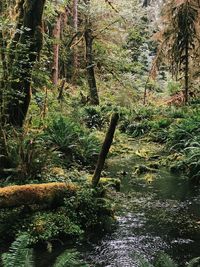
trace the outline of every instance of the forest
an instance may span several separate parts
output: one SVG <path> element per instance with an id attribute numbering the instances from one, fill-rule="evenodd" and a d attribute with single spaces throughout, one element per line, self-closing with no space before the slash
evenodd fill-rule
<path id="1" fill-rule="evenodd" d="M 161 267 L 200 267 L 200 4 L 199 0 L 16 0 L 0 0 L 0 266 L 5 267 Z"/>

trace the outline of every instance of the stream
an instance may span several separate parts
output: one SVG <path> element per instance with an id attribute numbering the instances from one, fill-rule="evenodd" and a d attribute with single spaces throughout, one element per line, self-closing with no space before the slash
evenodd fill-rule
<path id="1" fill-rule="evenodd" d="M 144 150 L 145 143 L 132 143 L 132 150 L 125 153 L 108 161 L 108 175 L 112 177 L 120 177 L 122 183 L 121 192 L 116 195 L 117 226 L 115 231 L 96 241 L 91 242 L 88 246 L 80 248 L 85 258 L 92 266 L 99 267 L 132 267 L 139 266 L 139 259 L 145 259 L 151 262 L 160 251 L 167 253 L 179 266 L 185 266 L 185 263 L 195 257 L 200 256 L 200 191 L 198 187 L 191 185 L 187 178 L 180 175 L 171 174 L 167 169 L 161 167 L 154 173 L 136 176 L 133 171 L 136 164 L 145 164 L 154 162 L 154 157 L 160 148 L 149 148 L 150 153 L 146 152 L 146 157 L 137 157 L 135 152 Z"/>
<path id="2" fill-rule="evenodd" d="M 193 258 L 200 256 L 200 188 L 192 185 L 185 176 L 170 173 L 166 168 L 158 166 L 154 171 L 140 174 L 135 173 L 135 166 L 138 164 L 146 164 L 156 165 L 160 159 L 160 155 L 161 147 L 156 144 L 150 144 L 145 141 L 138 141 L 128 140 L 128 145 L 119 147 L 116 155 L 107 160 L 106 173 L 108 177 L 117 177 L 121 179 L 121 192 L 111 191 L 111 199 L 115 204 L 117 223 L 115 230 L 111 233 L 103 236 L 96 235 L 88 241 L 76 245 L 76 249 L 81 253 L 83 259 L 88 263 L 90 267 L 138 267 L 142 258 L 152 263 L 159 252 L 165 252 L 176 262 L 179 267 L 185 266 L 186 263 Z M 47 255 L 43 257 L 48 259 L 48 263 L 52 262 L 50 257 L 55 258 L 55 255 Z M 41 266 L 49 266 L 46 261 L 43 264 L 41 259 Z"/>

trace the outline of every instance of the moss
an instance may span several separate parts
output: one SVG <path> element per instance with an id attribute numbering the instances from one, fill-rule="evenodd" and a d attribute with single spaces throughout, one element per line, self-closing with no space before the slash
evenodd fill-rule
<path id="1" fill-rule="evenodd" d="M 114 188 L 118 191 L 120 191 L 121 183 L 120 179 L 117 178 L 103 177 L 101 178 L 100 179 L 99 185 L 101 186 L 101 185 L 106 187 L 109 186 Z M 87 177 L 88 180 L 91 184 L 92 178 L 92 176 L 91 175 Z"/>
<path id="2" fill-rule="evenodd" d="M 43 203 L 52 203 L 59 198 L 66 196 L 66 194 L 73 194 L 78 188 L 77 186 L 71 183 L 50 183 L 46 184 L 42 184 L 20 185 L 9 186 L 2 188 L 0 188 L 0 207 L 13 207 L 23 205 Z"/>
<path id="3" fill-rule="evenodd" d="M 153 168 L 148 167 L 148 166 L 143 165 L 140 165 L 136 166 L 134 174 L 137 175 L 139 175 L 150 172 L 150 173 L 154 173 L 158 171 L 157 170 Z"/>

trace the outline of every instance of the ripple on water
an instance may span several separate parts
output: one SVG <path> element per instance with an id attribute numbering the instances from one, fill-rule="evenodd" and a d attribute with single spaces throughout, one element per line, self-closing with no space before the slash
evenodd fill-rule
<path id="1" fill-rule="evenodd" d="M 95 262 L 95 266 L 112 267 L 110 266 L 121 267 L 135 267 L 139 266 L 138 264 L 137 255 L 144 255 L 149 260 L 151 260 L 157 251 L 167 249 L 167 244 L 158 236 L 154 236 L 150 234 L 142 234 L 143 230 L 142 229 L 146 221 L 144 213 L 140 213 L 136 214 L 129 213 L 125 216 L 119 217 L 118 220 L 119 224 L 117 230 L 111 235 L 104 238 L 98 246 L 95 246 L 93 251 L 91 251 L 87 258 L 91 261 Z"/>

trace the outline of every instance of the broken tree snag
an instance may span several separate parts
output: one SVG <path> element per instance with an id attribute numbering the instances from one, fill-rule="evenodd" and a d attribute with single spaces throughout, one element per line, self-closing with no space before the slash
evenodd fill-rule
<path id="1" fill-rule="evenodd" d="M 74 195 L 78 188 L 77 186 L 71 183 L 58 183 L 54 182 L 56 183 L 39 184 L 35 184 L 19 185 L 9 186 L 2 188 L 0 188 L 0 208 L 17 207 L 23 205 L 42 204 L 46 204 L 50 205 L 57 201 L 61 200 L 65 197 Z"/>
<path id="2" fill-rule="evenodd" d="M 92 183 L 93 187 L 96 187 L 98 184 L 100 179 L 101 173 L 103 169 L 106 157 L 108 153 L 112 143 L 116 127 L 119 119 L 119 115 L 118 113 L 114 113 L 112 116 L 110 124 L 104 141 L 99 155 L 95 171 L 92 179 Z"/>

